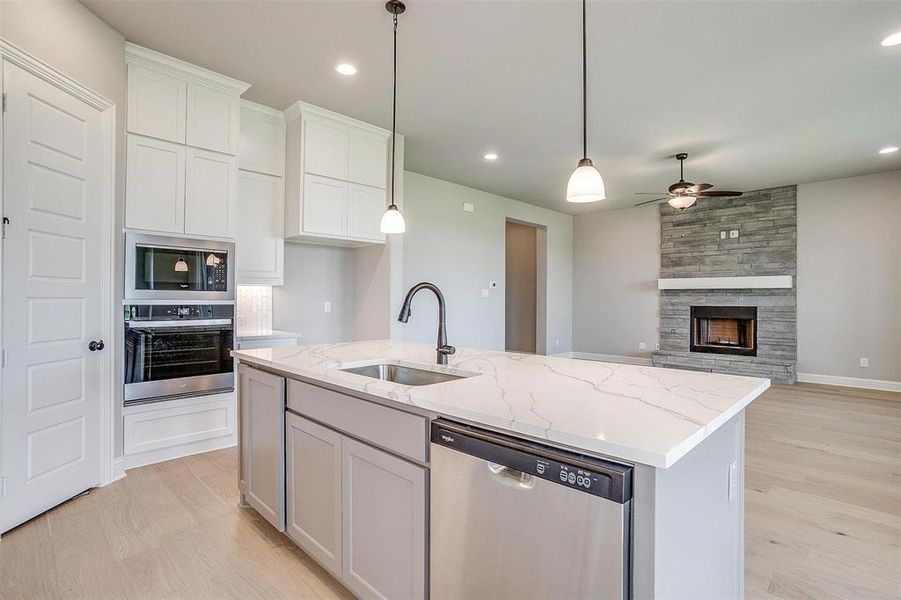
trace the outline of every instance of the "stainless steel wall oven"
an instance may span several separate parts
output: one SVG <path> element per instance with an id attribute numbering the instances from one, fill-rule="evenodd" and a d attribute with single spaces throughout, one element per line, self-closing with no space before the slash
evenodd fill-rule
<path id="1" fill-rule="evenodd" d="M 125 298 L 130 301 L 152 300 L 176 302 L 235 301 L 234 265 L 235 259 L 234 244 L 229 242 L 190 239 L 130 233 L 126 233 L 125 265 Z"/>
<path id="2" fill-rule="evenodd" d="M 172 399 L 178 397 L 230 391 L 234 389 L 234 364 L 230 354 L 234 346 L 234 304 L 150 305 L 133 304 L 125 306 L 124 398 L 126 405 Z"/>

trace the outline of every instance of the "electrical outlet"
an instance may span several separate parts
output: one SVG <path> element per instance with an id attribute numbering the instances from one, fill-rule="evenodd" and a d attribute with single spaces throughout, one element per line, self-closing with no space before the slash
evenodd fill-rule
<path id="1" fill-rule="evenodd" d="M 486 298 L 489 297 L 489 290 L 487 289 L 482 289 L 481 292 L 481 296 Z"/>
<path id="2" fill-rule="evenodd" d="M 861 357 L 860 360 L 860 367 L 864 368 L 868 368 L 869 366 L 869 359 L 865 357 Z"/>
<path id="3" fill-rule="evenodd" d="M 644 342 L 639 342 L 638 345 L 638 349 L 641 350 L 646 350 L 647 348 L 647 344 Z"/>
<path id="4" fill-rule="evenodd" d="M 660 350 L 660 346 L 659 342 L 655 344 L 655 350 L 659 351 Z"/>
<path id="5" fill-rule="evenodd" d="M 331 313 L 332 311 L 332 305 L 330 301 L 325 301 L 324 304 L 324 312 L 327 313 Z"/>
<path id="6" fill-rule="evenodd" d="M 735 229 L 729 231 L 729 235 L 730 239 L 738 239 L 739 237 L 739 230 Z"/>
<path id="7" fill-rule="evenodd" d="M 738 476 L 737 463 L 734 459 L 728 466 L 728 498 L 729 502 L 733 502 L 738 493 Z"/>

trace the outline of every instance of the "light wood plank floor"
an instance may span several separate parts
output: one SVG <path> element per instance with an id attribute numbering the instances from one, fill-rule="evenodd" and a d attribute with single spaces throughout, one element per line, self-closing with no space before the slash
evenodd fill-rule
<path id="1" fill-rule="evenodd" d="M 350 598 L 349 592 L 252 511 L 237 509 L 236 452 L 227 449 L 130 471 L 125 479 L 67 503 L 4 535 L 0 545 L 0 598 L 239 598 Z M 746 529 L 746 597 L 773 599 L 876 599 L 901 597 L 901 397 L 895 394 L 800 384 L 774 387 L 749 407 L 747 415 Z"/>

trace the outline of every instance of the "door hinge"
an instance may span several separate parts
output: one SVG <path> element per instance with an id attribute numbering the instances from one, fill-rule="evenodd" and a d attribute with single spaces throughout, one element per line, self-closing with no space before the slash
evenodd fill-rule
<path id="1" fill-rule="evenodd" d="M 7 239 L 8 235 L 8 227 L 10 223 L 10 222 L 9 218 L 3 216 L 2 221 L 2 239 Z"/>
<path id="2" fill-rule="evenodd" d="M 0 102 L 1 105 L 2 103 L 2 112 L 5 113 L 7 109 L 6 97 L 6 93 L 2 93 L 2 102 Z"/>
<path id="3" fill-rule="evenodd" d="M 7 352 L 4 348 L 0 354 L 2 354 L 2 359 L 0 359 L 0 367 L 6 367 L 7 365 Z"/>
<path id="4" fill-rule="evenodd" d="M 7 479 L 5 476 L 1 477 L 0 478 L 0 497 L 5 497 L 7 492 Z"/>

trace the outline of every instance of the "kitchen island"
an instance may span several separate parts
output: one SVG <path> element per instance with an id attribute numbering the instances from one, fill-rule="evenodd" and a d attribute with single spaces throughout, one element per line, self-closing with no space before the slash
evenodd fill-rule
<path id="1" fill-rule="evenodd" d="M 770 386 L 764 379 L 461 348 L 443 367 L 435 364 L 434 346 L 405 342 L 373 341 L 236 351 L 239 367 L 242 497 L 361 597 L 427 596 L 429 539 L 430 423 L 439 418 L 538 444 L 632 467 L 626 555 L 625 594 L 635 598 L 670 597 L 740 597 L 742 588 L 742 487 L 744 408 Z M 350 372 L 379 362 L 445 373 L 451 380 L 429 385 L 407 385 Z M 378 481 L 375 466 L 403 484 L 392 489 L 388 480 Z"/>

